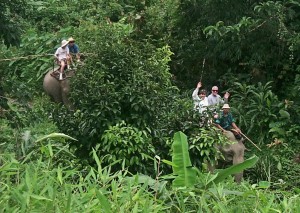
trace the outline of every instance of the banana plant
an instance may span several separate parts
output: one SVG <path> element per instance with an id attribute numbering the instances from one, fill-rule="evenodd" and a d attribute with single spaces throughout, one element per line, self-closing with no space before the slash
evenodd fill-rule
<path id="1" fill-rule="evenodd" d="M 187 141 L 187 137 L 184 133 L 180 132 L 176 132 L 174 136 L 174 141 L 172 145 L 172 153 L 173 151 L 172 159 L 173 167 L 172 165 L 174 175 L 176 176 L 174 180 L 173 181 L 173 187 L 190 187 L 194 185 L 196 181 L 196 171 L 192 166 L 188 150 L 189 150 Z"/>
<path id="2" fill-rule="evenodd" d="M 173 174 L 175 175 L 175 179 L 173 181 L 172 185 L 174 188 L 179 187 L 192 187 L 198 184 L 202 186 L 199 188 L 210 188 L 213 184 L 217 184 L 223 181 L 228 177 L 233 174 L 238 173 L 246 169 L 254 166 L 258 160 L 258 157 L 256 156 L 251 157 L 242 163 L 234 165 L 228 168 L 221 170 L 217 173 L 208 181 L 203 181 L 197 176 L 200 172 L 197 168 L 193 167 L 190 159 L 189 152 L 188 153 L 189 148 L 187 140 L 187 136 L 183 133 L 179 131 L 175 133 L 174 138 L 172 146 L 172 162 Z"/>

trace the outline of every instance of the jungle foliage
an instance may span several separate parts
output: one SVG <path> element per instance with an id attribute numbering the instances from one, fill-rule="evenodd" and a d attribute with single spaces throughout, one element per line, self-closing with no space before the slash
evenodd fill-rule
<path id="1" fill-rule="evenodd" d="M 42 1 L 0 0 L 0 175 L 1 179 L 0 208 L 4 212 L 17 211 L 21 212 L 42 211 L 68 212 L 88 210 L 92 212 L 190 212 L 250 212 L 299 212 L 300 139 L 300 96 L 300 2 L 292 0 L 266 1 L 257 0 L 241 1 L 212 0 L 208 1 L 186 0 L 151 0 L 147 1 L 109 0 L 48 0 Z M 199 79 L 208 92 L 213 85 L 219 86 L 220 96 L 227 90 L 231 95 L 229 101 L 231 110 L 243 132 L 261 148 L 262 153 L 245 140 L 247 161 L 242 165 L 223 170 L 215 174 L 208 174 L 205 170 L 205 161 L 215 162 L 219 153 L 215 145 L 229 143 L 207 120 L 213 113 L 203 116 L 194 111 L 191 95 Z M 54 66 L 53 55 L 61 40 L 74 36 L 82 54 L 83 66 L 77 66 L 76 76 L 72 78 L 70 98 L 72 109 L 53 102 L 43 93 L 42 82 L 44 74 Z M 238 168 L 246 168 L 242 184 L 237 186 L 229 175 Z"/>

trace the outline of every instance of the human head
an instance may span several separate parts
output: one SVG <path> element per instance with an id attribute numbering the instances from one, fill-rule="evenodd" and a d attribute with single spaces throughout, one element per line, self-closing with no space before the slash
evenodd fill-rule
<path id="1" fill-rule="evenodd" d="M 230 111 L 230 107 L 229 104 L 224 104 L 222 108 L 223 110 L 223 112 L 228 113 Z"/>
<path id="2" fill-rule="evenodd" d="M 72 45 L 75 43 L 75 39 L 71 37 L 68 39 L 69 44 Z"/>
<path id="3" fill-rule="evenodd" d="M 213 86 L 212 89 L 212 93 L 215 97 L 218 93 L 218 87 L 217 86 Z"/>
<path id="4" fill-rule="evenodd" d="M 63 40 L 61 43 L 61 47 L 64 48 L 67 46 L 68 42 L 67 40 Z"/>
<path id="5" fill-rule="evenodd" d="M 198 94 L 201 99 L 204 99 L 206 96 L 206 90 L 202 89 L 203 90 L 200 90 Z"/>

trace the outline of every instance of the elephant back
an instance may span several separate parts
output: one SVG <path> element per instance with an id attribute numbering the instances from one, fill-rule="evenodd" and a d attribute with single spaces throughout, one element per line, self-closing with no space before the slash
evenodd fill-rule
<path id="1" fill-rule="evenodd" d="M 231 141 L 234 142 L 238 142 L 234 135 L 231 131 L 224 131 L 224 135 Z"/>
<path id="2" fill-rule="evenodd" d="M 59 102 L 63 102 L 62 95 L 61 86 L 58 80 L 51 76 L 52 71 L 53 73 L 53 68 L 51 69 L 49 69 L 46 74 L 43 81 L 43 88 L 46 93 L 47 94 L 56 102 L 61 103 Z"/>

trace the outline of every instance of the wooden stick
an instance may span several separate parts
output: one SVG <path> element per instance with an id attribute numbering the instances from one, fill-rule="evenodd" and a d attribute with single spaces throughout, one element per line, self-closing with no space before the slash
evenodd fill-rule
<path id="1" fill-rule="evenodd" d="M 249 141 L 260 151 L 262 151 L 257 145 L 244 134 L 241 132 L 239 133 L 243 136 Z"/>
<path id="2" fill-rule="evenodd" d="M 202 70 L 200 79 L 200 83 L 202 80 L 203 73 L 204 71 L 205 61 L 206 59 L 205 58 L 203 59 Z"/>
<path id="3" fill-rule="evenodd" d="M 239 133 L 243 136 L 249 141 L 260 151 L 262 151 L 257 145 L 244 134 L 241 132 Z M 234 129 L 230 129 L 233 131 L 238 132 Z"/>

